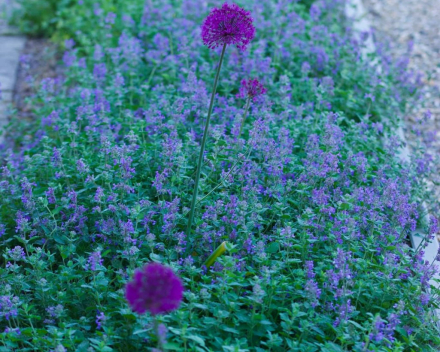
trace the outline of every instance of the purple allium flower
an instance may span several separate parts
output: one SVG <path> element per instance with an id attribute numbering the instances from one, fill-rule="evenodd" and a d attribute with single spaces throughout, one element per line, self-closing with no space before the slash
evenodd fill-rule
<path id="1" fill-rule="evenodd" d="M 225 45 L 235 45 L 241 50 L 245 50 L 247 46 L 254 37 L 255 35 L 255 28 L 253 25 L 253 19 L 248 11 L 246 11 L 235 4 L 230 4 L 224 3 L 221 8 L 214 8 L 203 22 L 201 30 L 202 38 L 205 45 L 212 49 Z"/>
<path id="2" fill-rule="evenodd" d="M 257 96 L 265 94 L 267 90 L 258 79 L 251 79 L 247 80 L 242 80 L 241 85 L 239 93 L 237 94 L 237 98 L 248 98 L 248 97 L 254 100 Z"/>
<path id="3" fill-rule="evenodd" d="M 146 265 L 141 269 L 135 271 L 133 280 L 127 284 L 126 289 L 125 296 L 133 311 L 142 314 L 148 311 L 153 315 L 164 313 L 177 309 L 182 301 L 183 291 L 183 284 L 179 277 L 175 275 L 171 268 L 165 266 L 158 263 L 151 263 Z"/>

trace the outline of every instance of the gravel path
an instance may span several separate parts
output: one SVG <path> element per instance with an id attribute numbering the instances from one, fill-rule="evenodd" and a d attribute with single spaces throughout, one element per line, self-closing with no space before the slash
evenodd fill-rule
<path id="1" fill-rule="evenodd" d="M 375 40 L 391 42 L 391 53 L 396 59 L 408 53 L 408 48 L 412 42 L 413 50 L 410 58 L 409 67 L 423 73 L 423 100 L 407 117 L 409 124 L 422 117 L 429 110 L 432 115 L 431 122 L 424 127 L 431 131 L 437 131 L 436 140 L 431 151 L 432 155 L 440 155 L 440 94 L 439 90 L 440 84 L 440 0 L 362 0 L 368 13 L 368 17 L 373 27 Z"/>
<path id="2" fill-rule="evenodd" d="M 390 43 L 392 56 L 396 59 L 408 54 L 408 47 L 412 45 L 412 52 L 410 56 L 409 67 L 423 74 L 422 100 L 415 106 L 411 107 L 406 118 L 407 132 L 413 125 L 434 137 L 430 143 L 427 152 L 435 158 L 440 158 L 440 0 L 363 0 L 367 18 L 373 27 L 374 39 L 378 41 Z M 440 169 L 436 169 L 437 173 L 428 182 L 435 197 L 440 200 Z M 427 115 L 428 111 L 431 117 L 422 127 L 415 122 L 422 117 Z M 414 139 L 414 135 L 407 133 L 410 146 Z M 440 232 L 436 235 L 440 242 Z"/>
<path id="3" fill-rule="evenodd" d="M 369 32 L 372 26 L 375 33 L 374 37 L 375 41 L 392 43 L 391 54 L 396 59 L 407 54 L 410 43 L 414 47 L 410 58 L 409 67 L 424 74 L 423 101 L 415 107 L 407 106 L 409 112 L 406 118 L 406 131 L 410 130 L 415 124 L 415 120 L 425 114 L 428 109 L 434 114 L 425 126 L 426 130 L 430 132 L 439 131 L 440 117 L 440 96 L 438 87 L 440 82 L 440 0 L 347 0 L 346 13 L 349 18 L 356 19 L 354 29 L 358 32 Z M 424 250 L 423 259 L 431 263 L 438 259 L 440 235 L 438 232 Z M 408 141 L 409 146 L 404 146 L 400 152 L 401 159 L 406 160 L 410 157 L 410 150 L 414 140 L 409 140 L 413 134 L 406 133 L 406 139 L 404 130 L 399 127 L 398 134 Z M 413 248 L 417 248 L 426 235 L 419 228 L 410 235 Z M 434 134 L 436 142 L 430 145 L 428 152 L 435 156 L 440 156 L 440 133 Z M 430 281 L 431 286 L 439 288 L 440 276 L 438 272 Z M 370 37 L 366 43 L 365 53 L 371 52 L 375 47 Z M 432 191 L 440 198 L 440 187 L 430 182 Z M 440 309 L 436 309 L 435 313 L 440 317 Z"/>
<path id="4" fill-rule="evenodd" d="M 389 42 L 391 46 L 391 55 L 395 58 L 403 57 L 408 51 L 408 47 L 412 45 L 413 49 L 410 56 L 409 67 L 423 74 L 422 100 L 415 106 L 410 106 L 406 118 L 407 131 L 414 126 L 423 132 L 425 137 L 429 136 L 428 153 L 434 158 L 440 158 L 440 0 L 363 0 L 367 15 L 374 31 L 374 37 L 376 41 Z M 440 167 L 437 167 L 436 174 L 428 180 L 434 196 L 440 200 Z M 410 145 L 415 141 L 414 134 L 406 133 Z M 422 125 L 415 122 L 426 116 L 432 116 Z"/>

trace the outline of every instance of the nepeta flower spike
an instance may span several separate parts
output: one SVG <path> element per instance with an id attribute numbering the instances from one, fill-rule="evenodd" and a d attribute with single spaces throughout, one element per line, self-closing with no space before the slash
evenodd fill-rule
<path id="1" fill-rule="evenodd" d="M 266 93 L 267 89 L 256 79 L 251 79 L 247 80 L 242 80 L 241 85 L 239 92 L 236 97 L 239 98 L 246 98 L 247 100 L 245 108 L 245 113 L 244 111 L 242 122 L 239 133 L 238 138 L 240 138 L 242 131 L 250 105 L 251 100 L 255 100 L 256 97 Z"/>
<path id="2" fill-rule="evenodd" d="M 212 110 L 221 68 L 225 52 L 227 45 L 236 45 L 240 50 L 245 50 L 247 46 L 254 37 L 255 33 L 255 29 L 253 25 L 253 20 L 249 13 L 235 4 L 230 5 L 226 3 L 220 8 L 214 8 L 204 21 L 202 27 L 202 38 L 205 45 L 212 49 L 222 46 L 222 50 L 214 82 L 206 123 L 202 140 L 196 173 L 196 176 L 192 200 L 186 233 L 188 237 L 190 235 L 198 192 L 198 187 L 206 142 Z"/>

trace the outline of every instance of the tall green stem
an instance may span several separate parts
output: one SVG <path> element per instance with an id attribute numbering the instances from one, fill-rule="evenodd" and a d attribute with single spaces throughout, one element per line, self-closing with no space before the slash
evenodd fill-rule
<path id="1" fill-rule="evenodd" d="M 247 100 L 245 110 L 243 115 L 242 122 L 241 124 L 239 133 L 238 138 L 239 139 L 241 135 L 245 122 L 249 108 L 250 104 L 251 97 L 249 96 Z"/>
<path id="2" fill-rule="evenodd" d="M 198 188 L 203 161 L 203 157 L 209 126 L 211 115 L 212 113 L 214 100 L 222 64 L 226 48 L 226 44 L 224 44 L 222 50 L 220 59 L 217 70 L 210 102 L 206 123 L 201 145 L 197 168 L 196 172 L 196 176 L 191 207 L 190 213 L 189 215 L 186 233 L 187 237 L 189 237 L 191 233 L 192 224 L 194 218 L 195 206 L 197 199 L 198 192 Z"/>

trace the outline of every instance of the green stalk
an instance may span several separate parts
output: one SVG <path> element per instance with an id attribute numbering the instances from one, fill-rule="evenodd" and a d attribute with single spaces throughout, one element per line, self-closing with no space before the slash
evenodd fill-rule
<path id="1" fill-rule="evenodd" d="M 241 135 L 245 122 L 250 105 L 250 103 L 251 97 L 249 96 L 246 103 L 245 110 L 244 112 L 242 121 L 238 137 L 237 139 L 239 139 Z"/>
<path id="2" fill-rule="evenodd" d="M 197 199 L 198 192 L 198 188 L 203 161 L 203 157 L 209 126 L 211 115 L 212 113 L 214 100 L 222 64 L 226 48 L 226 44 L 224 44 L 219 62 L 215 79 L 209 107 L 208 114 L 207 118 L 200 151 L 196 173 L 196 176 L 192 200 L 190 213 L 187 226 L 186 233 L 187 237 L 189 238 L 191 231 L 193 220 L 194 218 L 195 206 Z"/>
<path id="3" fill-rule="evenodd" d="M 213 265 L 217 258 L 221 255 L 226 251 L 226 243 L 228 242 L 224 241 L 226 242 L 222 242 L 217 248 L 205 262 L 205 266 L 208 268 Z"/>
<path id="4" fill-rule="evenodd" d="M 156 335 L 157 341 L 157 346 L 160 351 L 165 352 L 166 352 L 161 340 L 159 332 L 159 323 L 156 317 L 157 316 L 153 316 L 154 330 Z"/>

